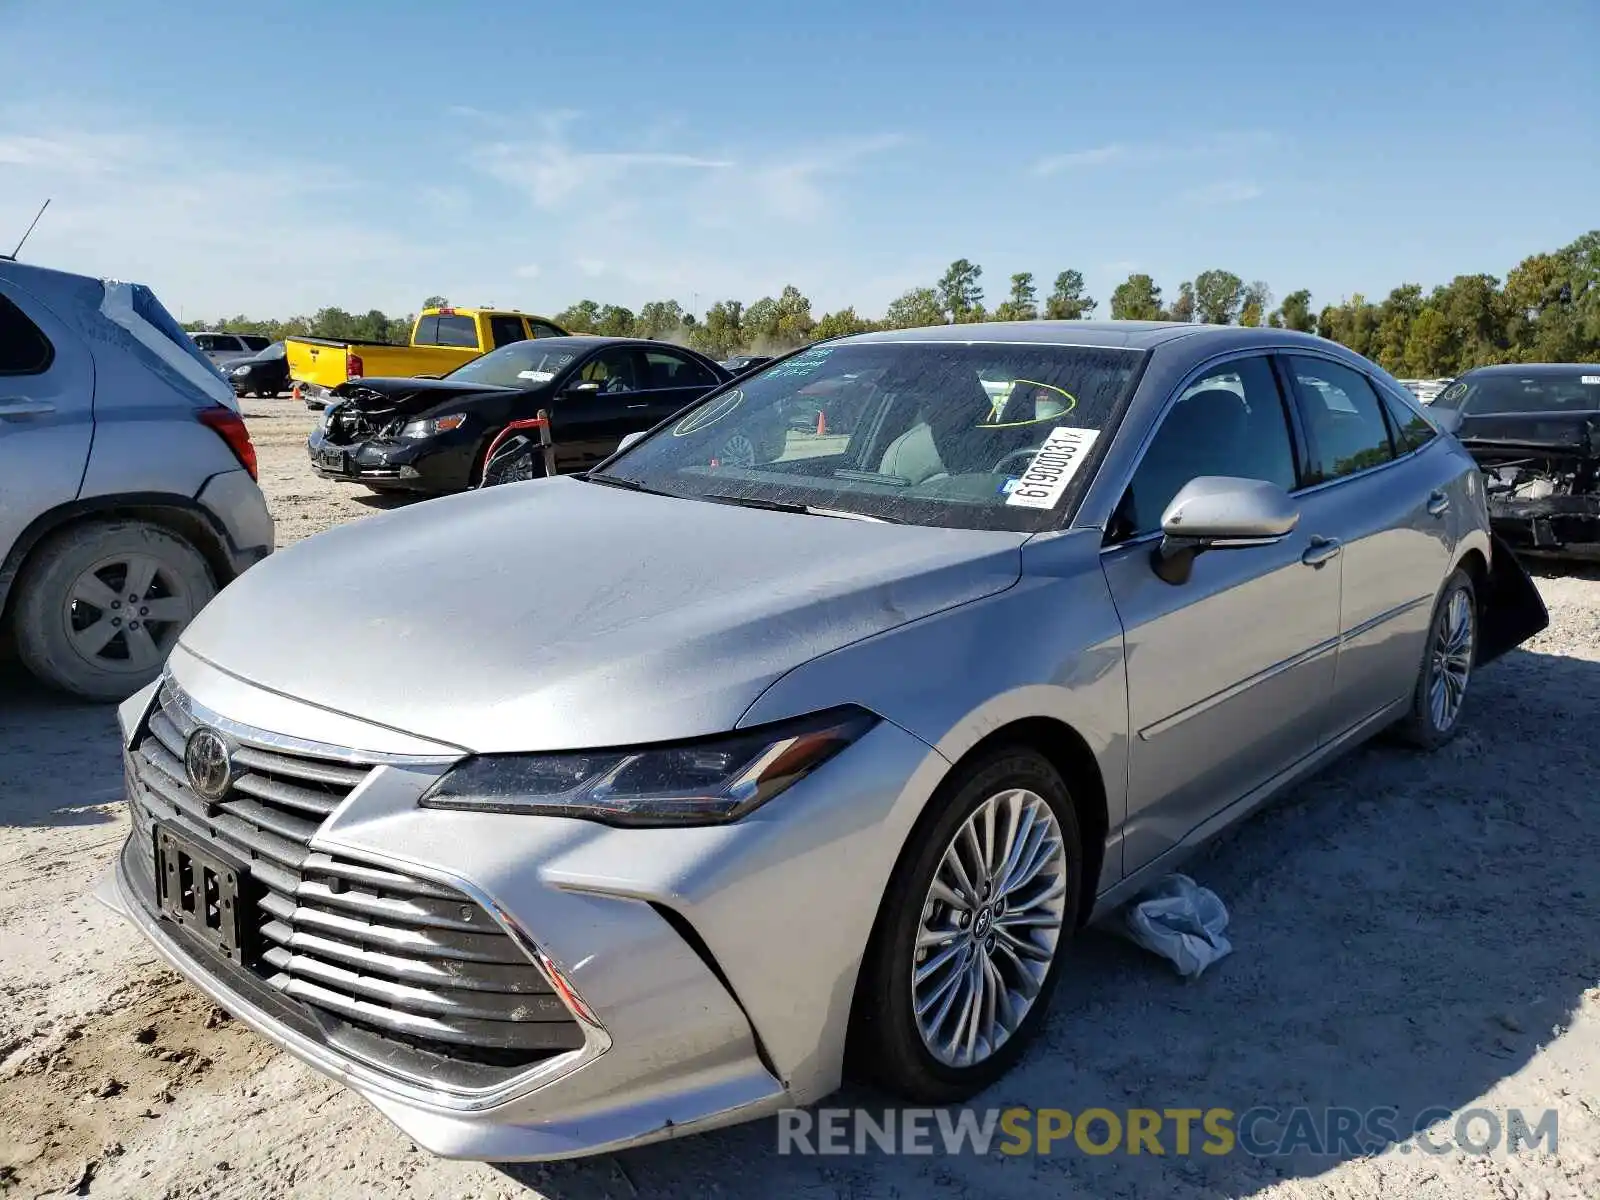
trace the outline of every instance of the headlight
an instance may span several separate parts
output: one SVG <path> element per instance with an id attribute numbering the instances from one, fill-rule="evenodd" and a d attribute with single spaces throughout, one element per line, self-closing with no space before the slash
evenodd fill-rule
<path id="1" fill-rule="evenodd" d="M 235 376 L 243 376 L 249 373 L 250 368 L 245 366 L 232 368 L 230 373 Z"/>
<path id="2" fill-rule="evenodd" d="M 847 706 L 796 720 L 699 740 L 624 749 L 542 754 L 482 756 L 466 759 L 437 782 L 419 801 L 423 807 L 575 817 L 634 827 L 720 824 L 737 820 L 794 784 L 865 734 L 879 720 L 873 713 Z"/>
<path id="3" fill-rule="evenodd" d="M 401 428 L 399 436 L 408 439 L 421 439 L 459 428 L 466 420 L 466 414 L 457 413 L 443 416 L 413 420 L 405 423 Z"/>

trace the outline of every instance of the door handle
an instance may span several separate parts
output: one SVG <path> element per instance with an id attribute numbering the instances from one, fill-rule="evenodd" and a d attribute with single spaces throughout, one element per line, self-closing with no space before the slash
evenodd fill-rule
<path id="1" fill-rule="evenodd" d="M 49 401 L 22 397 L 0 398 L 0 419 L 50 414 L 56 411 L 56 406 Z"/>
<path id="2" fill-rule="evenodd" d="M 627 406 L 629 410 L 641 410 L 647 408 L 648 404 L 638 404 L 636 405 L 631 405 Z"/>
<path id="3" fill-rule="evenodd" d="M 1436 490 L 1431 493 L 1426 506 L 1428 514 L 1435 517 L 1440 517 L 1449 511 L 1450 503 L 1447 493 L 1442 490 Z"/>
<path id="4" fill-rule="evenodd" d="M 1301 556 L 1301 561 L 1307 565 L 1318 568 L 1337 557 L 1342 552 L 1342 544 L 1339 539 L 1313 536 L 1308 547 Z"/>

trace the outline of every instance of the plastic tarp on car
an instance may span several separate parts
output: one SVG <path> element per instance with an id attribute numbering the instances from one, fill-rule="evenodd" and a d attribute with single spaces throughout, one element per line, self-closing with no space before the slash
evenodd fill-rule
<path id="1" fill-rule="evenodd" d="M 238 402 L 232 388 L 202 354 L 147 286 L 107 279 L 102 281 L 104 290 L 100 313 L 128 333 L 155 361 L 152 367 L 169 378 L 180 390 L 198 393 L 198 397 L 238 411 Z"/>

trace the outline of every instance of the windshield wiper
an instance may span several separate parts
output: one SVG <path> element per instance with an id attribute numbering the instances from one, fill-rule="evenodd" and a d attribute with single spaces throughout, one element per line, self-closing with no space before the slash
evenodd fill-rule
<path id="1" fill-rule="evenodd" d="M 629 477 L 605 473 L 598 473 L 593 470 L 576 474 L 578 478 L 590 482 L 634 491 L 647 492 L 654 491 L 640 481 Z"/>
<path id="2" fill-rule="evenodd" d="M 737 496 L 715 493 L 700 493 L 697 498 L 712 502 L 793 514 L 821 516 L 864 521 L 876 523 L 901 523 L 894 519 L 847 511 L 754 497 Z"/>

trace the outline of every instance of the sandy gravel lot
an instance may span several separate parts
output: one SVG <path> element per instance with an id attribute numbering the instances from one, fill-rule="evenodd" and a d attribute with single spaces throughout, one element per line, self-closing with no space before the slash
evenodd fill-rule
<path id="1" fill-rule="evenodd" d="M 1228 902 L 1235 953 L 1194 984 L 1113 936 L 1091 932 L 1077 946 L 1043 1041 L 985 1103 L 1063 1108 L 1325 1106 L 1558 1111 L 1560 1149 L 1481 1156 L 1390 1151 L 1373 1157 L 1088 1156 L 1071 1149 L 1046 1157 L 779 1157 L 771 1122 L 580 1163 L 509 1167 L 443 1162 L 420 1152 L 366 1105 L 243 1030 L 160 966 L 128 927 L 86 895 L 125 832 L 112 711 L 50 698 L 0 663 L 0 1194 L 141 1197 L 682 1197 L 895 1197 L 1244 1196 L 1534 1200 L 1600 1196 L 1600 790 L 1600 583 L 1592 573 L 1543 572 L 1539 581 L 1553 614 L 1549 631 L 1480 676 L 1462 737 L 1432 758 L 1375 744 L 1300 787 L 1193 863 L 1192 873 Z M 311 475 L 302 448 L 311 417 L 287 400 L 246 403 L 282 545 L 378 510 L 372 502 Z M 272 637 L 299 637 L 314 614 L 286 611 Z M 836 1102 L 882 1106 L 877 1097 L 851 1091 Z"/>

